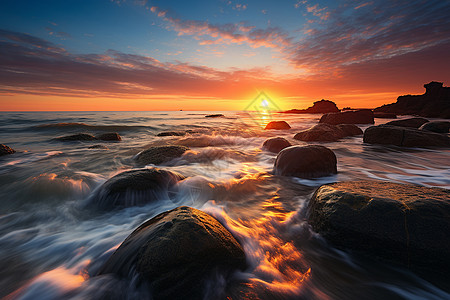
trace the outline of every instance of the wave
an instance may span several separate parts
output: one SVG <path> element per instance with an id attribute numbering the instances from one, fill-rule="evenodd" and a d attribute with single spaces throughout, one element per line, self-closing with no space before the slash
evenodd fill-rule
<path id="1" fill-rule="evenodd" d="M 31 129 L 38 130 L 55 129 L 62 130 L 66 129 L 73 130 L 77 129 L 78 130 L 82 130 L 105 131 L 121 131 L 144 130 L 153 130 L 158 128 L 153 126 L 133 125 L 93 125 L 82 123 L 70 122 L 68 123 L 54 123 L 37 125 L 31 127 Z"/>

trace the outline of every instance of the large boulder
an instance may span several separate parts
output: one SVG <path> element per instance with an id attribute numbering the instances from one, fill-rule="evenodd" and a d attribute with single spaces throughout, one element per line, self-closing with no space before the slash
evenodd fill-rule
<path id="1" fill-rule="evenodd" d="M 303 178 L 314 178 L 326 176 L 337 173 L 337 160 L 333 151 L 323 146 L 317 145 L 311 145 L 307 146 L 293 146 L 285 148 L 279 152 L 276 158 L 273 171 L 275 175 L 292 176 Z"/>
<path id="2" fill-rule="evenodd" d="M 423 130 L 434 132 L 437 133 L 449 133 L 450 127 L 450 122 L 448 121 L 430 121 L 432 122 L 425 123 L 418 129 Z"/>
<path id="3" fill-rule="evenodd" d="M 321 123 L 314 126 L 307 130 L 302 131 L 298 133 L 294 136 L 294 139 L 305 141 L 318 141 L 331 142 L 336 141 L 344 137 L 358 135 L 363 134 L 362 130 L 354 124 L 348 124 L 334 125 L 323 123 Z"/>
<path id="4" fill-rule="evenodd" d="M 396 126 L 405 127 L 418 128 L 422 126 L 424 124 L 430 121 L 424 118 L 416 117 L 414 118 L 410 118 L 398 120 L 396 120 L 388 122 L 385 124 L 384 125 Z"/>
<path id="5" fill-rule="evenodd" d="M 334 125 L 343 124 L 374 124 L 374 116 L 372 111 L 367 109 L 361 109 L 363 110 L 349 111 L 345 111 L 337 113 L 329 113 L 322 116 L 319 123 L 325 123 Z"/>
<path id="6" fill-rule="evenodd" d="M 184 206 L 163 213 L 149 220 L 141 225 L 131 233 L 99 271 L 99 275 L 111 273 L 124 277 L 130 276 L 133 271 L 137 272 L 140 282 L 146 283 L 155 299 L 201 299 L 205 297 L 205 282 L 221 275 L 226 279 L 236 270 L 246 268 L 245 254 L 242 247 L 229 231 L 211 216 L 199 210 Z"/>
<path id="7" fill-rule="evenodd" d="M 92 141 L 97 140 L 97 138 L 90 134 L 81 133 L 77 134 L 69 135 L 67 136 L 57 137 L 56 140 L 63 141 Z"/>
<path id="8" fill-rule="evenodd" d="M 450 267 L 450 191 L 445 189 L 424 187 L 420 186 L 377 181 L 354 181 L 337 183 L 321 186 L 312 197 L 309 204 L 309 222 L 313 228 L 329 241 L 338 247 L 361 251 L 371 257 L 381 257 L 409 267 L 428 268 L 434 271 L 436 267 L 447 272 Z"/>
<path id="9" fill-rule="evenodd" d="M 270 138 L 265 141 L 264 142 L 262 148 L 271 152 L 277 153 L 281 151 L 283 149 L 292 145 L 291 144 L 287 139 L 280 137 L 273 137 L 275 138 Z"/>
<path id="10" fill-rule="evenodd" d="M 189 150 L 189 148 L 184 146 L 178 145 L 169 145 L 167 146 L 154 146 L 142 151 L 135 156 L 134 159 L 137 164 L 142 166 L 150 164 L 155 164 L 155 165 L 163 163 L 182 156 L 185 152 Z"/>
<path id="11" fill-rule="evenodd" d="M 169 193 L 172 187 L 180 180 L 186 178 L 179 173 L 163 170 L 156 168 L 146 168 L 144 169 L 136 169 L 120 173 L 109 179 L 103 184 L 90 196 L 88 204 L 91 207 L 95 207 L 101 210 L 107 210 L 135 206 L 141 206 L 156 201 L 170 199 Z"/>
<path id="12" fill-rule="evenodd" d="M 110 132 L 112 133 L 107 133 L 101 134 L 95 137 L 99 140 L 108 141 L 121 141 L 122 139 L 121 137 L 118 133 L 114 132 Z"/>
<path id="13" fill-rule="evenodd" d="M 0 144 L 0 156 L 6 155 L 8 154 L 12 154 L 16 152 L 15 150 L 6 145 Z"/>
<path id="14" fill-rule="evenodd" d="M 322 113 L 320 114 L 338 112 L 340 111 L 334 102 L 329 100 L 322 99 L 322 100 L 314 102 L 312 107 L 305 109 L 297 110 L 299 109 L 294 109 L 282 112 L 286 113 L 307 114 L 309 113 L 311 114 L 315 114 Z"/>
<path id="15" fill-rule="evenodd" d="M 280 130 L 284 130 L 289 129 L 291 128 L 289 124 L 287 122 L 283 121 L 271 121 L 266 125 L 265 130 L 273 129 Z"/>
<path id="16" fill-rule="evenodd" d="M 364 143 L 393 145 L 403 147 L 450 147 L 450 137 L 445 134 L 441 134 L 428 131 L 411 128 L 394 126 L 384 125 L 377 126 L 372 126 L 366 129 L 363 138 Z"/>

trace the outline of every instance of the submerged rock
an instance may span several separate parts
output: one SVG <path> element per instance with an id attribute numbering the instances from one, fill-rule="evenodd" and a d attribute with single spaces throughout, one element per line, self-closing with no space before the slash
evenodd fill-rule
<path id="1" fill-rule="evenodd" d="M 169 192 L 170 188 L 185 177 L 179 173 L 163 170 L 156 168 L 148 168 L 144 169 L 137 169 L 123 172 L 118 174 L 107 180 L 104 184 L 99 187 L 89 199 L 89 206 L 93 206 L 102 210 L 111 210 L 111 209 L 145 205 L 151 202 L 169 199 Z"/>
<path id="2" fill-rule="evenodd" d="M 183 206 L 161 214 L 144 223 L 131 233 L 99 271 L 99 275 L 111 273 L 124 277 L 128 276 L 134 271 L 139 274 L 139 280 L 147 284 L 155 299 L 202 299 L 205 294 L 205 280 L 216 278 L 218 273 L 227 278 L 235 269 L 242 269 L 246 268 L 245 254 L 242 247 L 229 231 L 211 216 L 197 209 Z"/>
<path id="3" fill-rule="evenodd" d="M 88 149 L 93 149 L 104 150 L 108 150 L 110 149 L 106 146 L 101 144 L 97 144 L 95 145 L 89 146 Z"/>
<path id="4" fill-rule="evenodd" d="M 419 129 L 395 126 L 381 125 L 377 126 L 373 126 L 366 129 L 363 138 L 364 143 L 393 145 L 403 147 L 450 147 L 450 137 L 445 134 L 441 134 Z"/>
<path id="5" fill-rule="evenodd" d="M 345 111 L 337 113 L 329 113 L 322 116 L 319 123 L 325 123 L 334 125 L 343 124 L 374 124 L 374 115 L 372 111 L 367 109 L 361 109 L 363 110 L 349 111 Z"/>
<path id="6" fill-rule="evenodd" d="M 137 154 L 134 159 L 138 165 L 159 164 L 169 161 L 175 158 L 181 157 L 186 151 L 191 150 L 187 147 L 178 145 L 170 145 L 166 146 L 157 146 L 151 147 Z"/>
<path id="7" fill-rule="evenodd" d="M 280 130 L 284 130 L 289 129 L 291 128 L 289 124 L 287 122 L 283 121 L 271 121 L 266 125 L 265 130 L 273 129 Z"/>
<path id="8" fill-rule="evenodd" d="M 88 134 L 81 133 L 77 134 L 65 136 L 64 136 L 56 138 L 56 140 L 63 141 L 90 141 L 97 140 L 97 138 L 92 135 Z"/>
<path id="9" fill-rule="evenodd" d="M 277 153 L 283 149 L 292 145 L 291 144 L 287 139 L 280 137 L 273 137 L 275 138 L 270 138 L 265 141 L 264 142 L 262 148 L 271 152 Z"/>
<path id="10" fill-rule="evenodd" d="M 362 251 L 367 255 L 374 257 L 382 257 L 393 262 L 412 267 L 432 269 L 438 268 L 447 272 L 450 266 L 450 191 L 445 189 L 424 187 L 414 185 L 393 183 L 381 181 L 355 181 L 337 183 L 321 186 L 312 197 L 309 206 L 309 221 L 315 230 L 338 247 Z"/>
<path id="11" fill-rule="evenodd" d="M 396 119 L 397 117 L 397 115 L 393 113 L 376 112 L 374 112 L 374 118 L 381 118 L 392 119 Z"/>
<path id="12" fill-rule="evenodd" d="M 329 142 L 336 141 L 344 137 L 358 135 L 363 134 L 362 130 L 354 124 L 347 124 L 333 125 L 324 123 L 320 123 L 306 130 L 300 132 L 295 135 L 294 138 L 295 139 L 303 141 L 320 141 Z"/>
<path id="13" fill-rule="evenodd" d="M 284 149 L 279 152 L 276 158 L 274 166 L 274 171 L 275 175 L 290 176 L 294 176 L 302 178 L 314 178 L 331 175 L 337 173 L 337 160 L 333 151 L 323 146 L 317 145 L 311 145 L 307 146 L 292 146 Z"/>
<path id="14" fill-rule="evenodd" d="M 406 119 L 396 120 L 388 122 L 385 124 L 383 125 L 398 126 L 403 127 L 418 128 L 422 126 L 424 124 L 430 121 L 424 118 L 414 117 L 416 118 L 410 118 Z"/>
<path id="15" fill-rule="evenodd" d="M 111 132 L 113 133 L 105 133 L 97 136 L 95 137 L 99 140 L 108 141 L 120 141 L 122 140 L 121 136 L 117 133 L 115 132 Z"/>
<path id="16" fill-rule="evenodd" d="M 164 132 L 161 132 L 156 135 L 158 136 L 182 136 L 186 135 L 186 132 L 184 131 L 168 131 Z"/>
<path id="17" fill-rule="evenodd" d="M 282 112 L 283 113 L 287 113 L 306 114 L 316 114 L 323 113 L 321 114 L 328 113 L 338 112 L 340 111 L 334 102 L 329 100 L 322 99 L 322 100 L 314 102 L 312 107 L 310 107 L 306 109 L 294 109 Z"/>
<path id="18" fill-rule="evenodd" d="M 0 156 L 6 155 L 8 154 L 12 154 L 16 152 L 15 150 L 6 145 L 0 144 Z"/>
<path id="19" fill-rule="evenodd" d="M 205 117 L 209 118 L 224 117 L 224 115 L 222 114 L 211 114 L 209 115 L 205 115 Z"/>
<path id="20" fill-rule="evenodd" d="M 419 129 L 433 132 L 438 133 L 449 133 L 450 127 L 450 122 L 448 121 L 431 121 L 433 122 L 424 123 Z"/>

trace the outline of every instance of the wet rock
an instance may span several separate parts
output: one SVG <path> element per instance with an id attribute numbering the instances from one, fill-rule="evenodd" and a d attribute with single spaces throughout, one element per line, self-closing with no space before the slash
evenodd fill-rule
<path id="1" fill-rule="evenodd" d="M 280 130 L 284 130 L 289 129 L 291 128 L 287 122 L 283 121 L 271 121 L 266 125 L 265 130 L 273 129 Z"/>
<path id="2" fill-rule="evenodd" d="M 88 134 L 80 133 L 81 134 L 76 134 L 72 135 L 64 136 L 56 138 L 56 140 L 63 141 L 90 141 L 97 140 L 97 138 L 92 135 Z"/>
<path id="3" fill-rule="evenodd" d="M 94 149 L 105 150 L 109 150 L 109 148 L 107 146 L 99 144 L 97 144 L 95 145 L 89 146 L 88 149 Z"/>
<path id="4" fill-rule="evenodd" d="M 450 122 L 448 121 L 430 121 L 432 122 L 425 123 L 418 129 L 423 130 L 434 132 L 437 133 L 449 133 L 450 127 Z"/>
<path id="5" fill-rule="evenodd" d="M 402 127 L 396 126 L 380 125 L 378 126 L 373 126 L 366 129 L 363 138 L 364 143 L 392 145 L 403 147 L 450 147 L 450 138 L 445 134 L 441 134 L 413 128 Z"/>
<path id="6" fill-rule="evenodd" d="M 411 118 L 399 120 L 396 120 L 388 122 L 385 124 L 384 125 L 396 126 L 405 127 L 418 128 L 422 126 L 424 124 L 430 121 L 424 118 L 414 117 L 416 118 Z"/>
<path id="7" fill-rule="evenodd" d="M 122 140 L 121 136 L 117 133 L 115 132 L 111 132 L 113 133 L 105 133 L 97 136 L 95 137 L 99 140 L 108 141 L 120 141 Z"/>
<path id="8" fill-rule="evenodd" d="M 15 153 L 16 151 L 8 146 L 6 145 L 0 144 L 0 156 L 11 154 Z"/>
<path id="9" fill-rule="evenodd" d="M 204 116 L 208 118 L 225 117 L 224 116 L 223 114 L 211 114 L 209 115 Z"/>
<path id="10" fill-rule="evenodd" d="M 319 123 L 325 123 L 334 125 L 343 124 L 374 124 L 374 116 L 372 111 L 367 109 L 351 111 L 345 111 L 337 113 L 329 113 L 322 116 Z"/>
<path id="11" fill-rule="evenodd" d="M 337 173 L 337 160 L 333 151 L 323 146 L 317 145 L 311 145 L 307 146 L 292 146 L 284 149 L 279 152 L 276 158 L 274 166 L 274 175 L 290 176 L 294 176 L 302 178 L 314 178 L 331 175 Z"/>
<path id="12" fill-rule="evenodd" d="M 294 137 L 294 139 L 305 141 L 320 141 L 329 142 L 336 141 L 342 138 L 349 136 L 359 135 L 363 133 L 360 128 L 353 124 L 346 124 L 334 125 L 323 123 L 321 123 L 314 126 L 307 130 L 302 131 L 298 133 Z"/>
<path id="13" fill-rule="evenodd" d="M 336 183 L 322 186 L 316 192 L 309 203 L 309 221 L 313 228 L 329 241 L 338 247 L 361 251 L 370 257 L 382 257 L 395 263 L 399 263 L 409 267 L 427 268 L 433 271 L 438 268 L 447 272 L 450 266 L 450 190 L 379 181 L 355 181 Z"/>
<path id="14" fill-rule="evenodd" d="M 379 118 L 396 119 L 397 117 L 397 115 L 392 113 L 376 112 L 374 112 L 374 118 Z"/>
<path id="15" fill-rule="evenodd" d="M 161 132 L 156 135 L 158 136 L 182 136 L 186 135 L 186 132 L 182 131 L 169 131 L 165 132 Z"/>
<path id="16" fill-rule="evenodd" d="M 312 107 L 305 109 L 300 110 L 296 109 L 286 111 L 282 112 L 284 113 L 308 114 L 306 113 L 314 114 L 323 113 L 321 114 L 328 113 L 338 112 L 340 111 L 334 102 L 329 100 L 322 99 L 322 100 L 314 102 Z"/>
<path id="17" fill-rule="evenodd" d="M 242 247 L 227 229 L 211 216 L 197 209 L 184 206 L 161 214 L 140 225 L 134 232 L 130 234 L 100 270 L 99 275 L 112 273 L 122 277 L 127 277 L 135 270 L 139 275 L 139 280 L 147 285 L 152 292 L 155 299 L 202 299 L 205 295 L 205 281 L 216 277 L 220 273 L 226 280 L 235 269 L 242 269 L 246 267 L 245 255 Z"/>
<path id="18" fill-rule="evenodd" d="M 273 137 L 275 138 L 270 138 L 265 141 L 264 142 L 262 148 L 271 152 L 277 153 L 283 149 L 292 145 L 291 144 L 287 139 L 280 137 Z"/>
<path id="19" fill-rule="evenodd" d="M 189 150 L 189 148 L 184 146 L 176 145 L 171 145 L 169 146 L 157 146 L 151 147 L 137 154 L 134 159 L 138 165 L 159 164 L 169 161 L 175 158 L 181 157 L 185 152 Z"/>
<path id="20" fill-rule="evenodd" d="M 169 190 L 180 180 L 186 178 L 179 173 L 163 170 L 156 168 L 137 169 L 123 172 L 116 175 L 109 179 L 101 186 L 96 190 L 89 200 L 89 206 L 104 210 L 108 210 L 127 207 L 144 205 L 156 201 L 169 199 Z"/>

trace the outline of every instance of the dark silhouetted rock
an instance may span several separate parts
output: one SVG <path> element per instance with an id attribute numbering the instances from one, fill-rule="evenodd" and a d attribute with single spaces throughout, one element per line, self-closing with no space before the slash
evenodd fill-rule
<path id="1" fill-rule="evenodd" d="M 155 299 L 205 299 L 205 282 L 219 274 L 228 279 L 234 270 L 246 268 L 245 254 L 242 247 L 229 231 L 211 216 L 199 210 L 184 206 L 161 214 L 145 222 L 132 232 L 103 266 L 98 275 L 111 273 L 123 277 L 128 277 L 133 272 L 138 272 L 140 281 L 145 283 L 151 291 Z"/>
<path id="2" fill-rule="evenodd" d="M 358 135 L 363 134 L 362 130 L 354 124 L 348 124 L 334 125 L 323 123 L 321 123 L 314 126 L 307 130 L 302 131 L 298 133 L 294 136 L 294 139 L 305 141 L 320 141 L 329 142 L 336 141 L 344 137 Z"/>
<path id="3" fill-rule="evenodd" d="M 109 150 L 109 148 L 107 146 L 99 144 L 97 144 L 95 145 L 89 146 L 88 149 L 92 149 L 105 150 Z"/>
<path id="4" fill-rule="evenodd" d="M 413 128 L 394 126 L 381 125 L 377 126 L 373 126 L 366 129 L 364 133 L 363 140 L 365 143 L 376 144 L 382 144 L 399 146 L 404 147 L 450 147 L 450 138 L 445 134 L 441 134 Z"/>
<path id="5" fill-rule="evenodd" d="M 294 176 L 302 178 L 314 178 L 326 176 L 337 173 L 337 160 L 333 151 L 323 146 L 317 145 L 311 145 L 307 146 L 292 146 L 284 149 L 279 152 L 276 158 L 274 166 L 274 175 L 290 176 Z"/>
<path id="6" fill-rule="evenodd" d="M 135 206 L 141 206 L 156 201 L 169 199 L 168 190 L 180 180 L 185 178 L 181 174 L 156 168 L 145 169 L 137 169 L 123 172 L 118 174 L 107 180 L 104 184 L 99 187 L 89 199 L 88 205 L 103 210 L 107 210 Z"/>
<path id="7" fill-rule="evenodd" d="M 326 100 L 322 99 L 322 100 L 314 102 L 312 107 L 310 107 L 306 109 L 298 110 L 299 109 L 294 109 L 282 112 L 283 113 L 287 113 L 306 114 L 306 113 L 313 114 L 317 114 L 322 113 L 320 114 L 338 112 L 340 111 L 337 107 L 335 103 L 329 100 Z"/>
<path id="8" fill-rule="evenodd" d="M 384 125 L 398 126 L 405 127 L 417 128 L 421 127 L 424 124 L 430 121 L 424 118 L 409 118 L 407 119 L 396 120 L 388 122 L 385 124 Z"/>
<path id="9" fill-rule="evenodd" d="M 108 141 L 120 141 L 122 140 L 121 136 L 117 133 L 113 132 L 114 133 L 105 133 L 97 136 L 95 137 L 99 140 Z"/>
<path id="10" fill-rule="evenodd" d="M 450 122 L 448 121 L 431 121 L 433 122 L 424 123 L 419 129 L 433 132 L 438 133 L 449 133 L 450 127 Z"/>
<path id="11" fill-rule="evenodd" d="M 0 156 L 6 155 L 8 154 L 12 154 L 16 152 L 16 151 L 8 146 L 1 144 L 0 145 Z"/>
<path id="12" fill-rule="evenodd" d="M 447 272 L 450 266 L 450 190 L 378 181 L 356 181 L 354 182 L 342 182 L 321 186 L 313 196 L 309 204 L 309 221 L 313 228 L 337 247 L 361 251 L 371 257 L 382 257 L 393 262 L 414 268 L 426 268 L 434 272 L 437 268 Z"/>
<path id="13" fill-rule="evenodd" d="M 450 118 L 450 87 L 443 87 L 443 82 L 431 82 L 424 85 L 426 92 L 422 95 L 407 95 L 398 97 L 397 102 L 379 107 L 374 110 L 376 112 L 383 112 L 394 113 L 398 115 L 415 115 L 434 118 Z"/>
<path id="14" fill-rule="evenodd" d="M 336 113 L 329 113 L 322 116 L 319 123 L 325 123 L 334 125 L 343 124 L 374 124 L 374 116 L 372 111 L 367 109 L 352 111 L 347 111 Z"/>
<path id="15" fill-rule="evenodd" d="M 223 114 L 211 114 L 209 115 L 204 116 L 208 118 L 225 117 L 224 116 Z"/>
<path id="16" fill-rule="evenodd" d="M 381 118 L 392 119 L 396 119 L 397 117 L 397 115 L 393 113 L 376 112 L 374 112 L 374 118 Z"/>
<path id="17" fill-rule="evenodd" d="M 166 132 L 161 132 L 156 135 L 158 136 L 182 136 L 186 135 L 186 132 L 182 131 L 170 131 Z"/>
<path id="18" fill-rule="evenodd" d="M 151 147 L 137 154 L 134 159 L 138 165 L 142 165 L 155 164 L 160 164 L 182 156 L 185 152 L 189 150 L 189 148 L 184 146 L 176 145 L 171 145 L 169 146 L 157 146 Z"/>
<path id="19" fill-rule="evenodd" d="M 56 140 L 63 141 L 90 141 L 97 140 L 97 138 L 92 135 L 88 134 L 80 133 L 81 134 L 76 134 L 72 135 L 64 136 L 56 138 Z"/>
<path id="20" fill-rule="evenodd" d="M 284 130 L 289 129 L 291 128 L 287 122 L 283 121 L 271 121 L 266 125 L 265 130 L 275 129 L 278 130 Z"/>
<path id="21" fill-rule="evenodd" d="M 277 153 L 283 149 L 292 145 L 291 144 L 287 139 L 280 137 L 273 137 L 275 138 L 270 138 L 265 141 L 264 142 L 262 148 L 271 152 Z"/>

